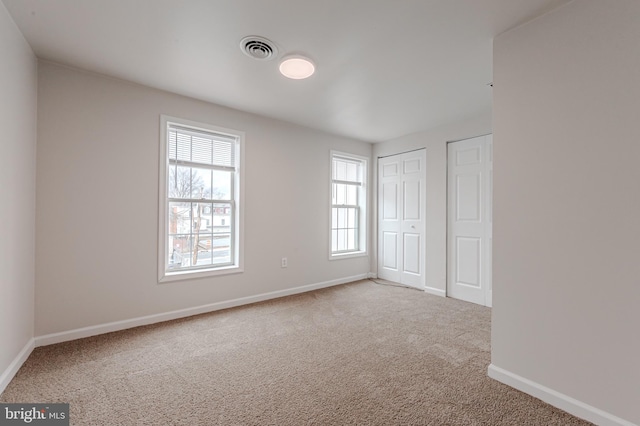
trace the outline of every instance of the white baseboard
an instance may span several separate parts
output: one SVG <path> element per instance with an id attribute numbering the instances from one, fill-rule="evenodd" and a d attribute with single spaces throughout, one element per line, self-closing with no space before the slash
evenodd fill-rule
<path id="1" fill-rule="evenodd" d="M 27 359 L 35 347 L 35 342 L 34 338 L 31 338 L 7 368 L 0 376 L 0 394 L 3 392 L 16 374 L 20 368 Z"/>
<path id="2" fill-rule="evenodd" d="M 605 426 L 637 426 L 632 423 L 616 416 L 587 404 L 513 373 L 491 364 L 488 368 L 488 376 L 498 381 L 528 394 L 569 413 L 598 425 Z"/>
<path id="3" fill-rule="evenodd" d="M 422 287 L 419 287 L 419 289 L 424 291 L 427 293 L 443 297 L 446 297 L 446 292 L 447 291 L 431 287 L 426 286 Z M 378 277 L 377 273 L 370 272 L 368 275 L 368 278 L 373 279 L 377 279 Z"/>
<path id="4" fill-rule="evenodd" d="M 97 335 L 127 329 L 191 316 L 215 311 L 263 301 L 288 296 L 365 279 L 369 276 L 365 273 L 359 275 L 338 279 L 277 291 L 194 307 L 157 314 L 82 328 L 35 337 L 35 346 L 38 347 Z"/>
<path id="5" fill-rule="evenodd" d="M 427 293 L 443 297 L 446 297 L 446 291 L 444 290 L 425 286 L 424 291 Z"/>

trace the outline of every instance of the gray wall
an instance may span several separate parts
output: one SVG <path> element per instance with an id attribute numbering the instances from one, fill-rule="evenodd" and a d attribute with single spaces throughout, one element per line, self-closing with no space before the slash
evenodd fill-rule
<path id="1" fill-rule="evenodd" d="M 2 229 L 0 236 L 0 319 L 0 382 L 2 382 L 2 374 L 33 337 L 34 294 L 36 163 L 37 65 L 35 56 L 0 1 L 0 126 L 2 133 L 0 140 L 0 222 Z"/>
<path id="2" fill-rule="evenodd" d="M 39 69 L 37 184 L 38 193 L 36 287 L 36 336 L 193 307 L 369 273 L 368 257 L 329 261 L 329 151 L 333 149 L 371 157 L 371 144 L 331 135 L 98 75 L 41 62 Z M 245 132 L 245 273 L 158 284 L 157 271 L 159 125 L 161 113 Z M 280 258 L 288 257 L 288 269 L 280 268 Z"/>
<path id="3" fill-rule="evenodd" d="M 640 424 L 640 329 L 640 221 L 640 47 L 640 2 L 633 0 L 579 0 L 500 36 L 494 42 L 494 287 L 492 331 L 492 365 L 633 423 Z"/>

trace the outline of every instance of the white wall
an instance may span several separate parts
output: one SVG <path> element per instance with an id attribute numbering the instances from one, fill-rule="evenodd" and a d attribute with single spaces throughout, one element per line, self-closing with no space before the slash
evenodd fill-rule
<path id="1" fill-rule="evenodd" d="M 0 377 L 33 337 L 34 289 L 36 167 L 37 62 L 35 56 L 10 17 L 3 4 L 0 2 L 0 126 L 2 133 L 0 140 L 0 223 L 2 227 L 0 240 Z"/>
<path id="2" fill-rule="evenodd" d="M 593 415 L 598 410 L 640 425 L 640 221 L 640 3 L 636 0 L 579 0 L 498 37 L 494 44 L 494 286 L 492 333 L 492 364 L 523 386 L 528 379 L 531 389 L 545 387 L 590 406 Z M 567 402 L 562 396 L 555 403 Z M 596 415 L 595 421 L 607 423 Z"/>
<path id="3" fill-rule="evenodd" d="M 426 166 L 426 244 L 426 285 L 428 291 L 436 294 L 445 295 L 446 289 L 447 229 L 447 142 L 454 141 L 492 133 L 492 118 L 491 111 L 487 111 L 472 118 L 452 124 L 435 128 L 382 143 L 375 144 L 373 150 L 373 159 L 417 149 L 426 148 L 427 161 Z M 374 249 L 372 264 L 372 270 L 377 272 L 377 257 Z M 373 161 L 373 168 L 377 170 L 377 162 Z M 376 229 L 374 225 L 372 235 L 376 235 Z"/>
<path id="4" fill-rule="evenodd" d="M 369 259 L 365 257 L 335 261 L 328 261 L 329 151 L 333 149 L 371 157 L 371 144 L 343 138 L 125 82 L 43 62 L 39 66 L 37 259 L 36 268 L 36 336 L 202 305 L 369 273 Z M 158 180 L 160 113 L 246 132 L 245 182 L 245 273 L 161 284 L 157 281 Z M 288 269 L 280 269 L 280 258 L 288 257 Z"/>

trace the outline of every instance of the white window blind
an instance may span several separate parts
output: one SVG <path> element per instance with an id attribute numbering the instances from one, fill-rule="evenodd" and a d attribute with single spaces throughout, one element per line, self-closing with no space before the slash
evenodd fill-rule
<path id="1" fill-rule="evenodd" d="M 170 124 L 168 130 L 169 139 L 168 149 L 169 159 L 174 163 L 191 163 L 215 166 L 222 168 L 236 168 L 236 147 L 237 137 L 231 137 L 227 135 L 192 130 L 183 127 Z"/>

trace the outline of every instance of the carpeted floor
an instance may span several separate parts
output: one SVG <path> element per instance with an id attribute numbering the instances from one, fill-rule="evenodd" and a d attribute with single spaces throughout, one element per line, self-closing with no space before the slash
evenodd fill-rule
<path id="1" fill-rule="evenodd" d="M 510 425 L 586 425 L 590 424 L 487 377 L 487 367 L 490 361 L 490 309 L 413 290 L 363 281 L 295 296 L 36 349 L 1 396 L 0 402 L 70 402 L 72 425 Z"/>

